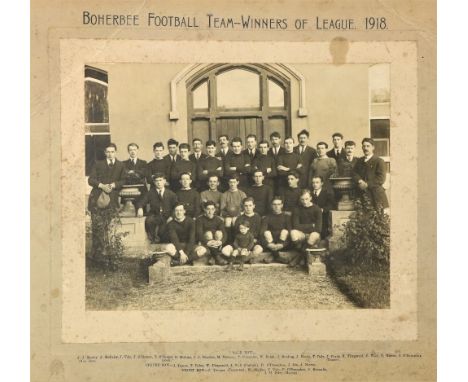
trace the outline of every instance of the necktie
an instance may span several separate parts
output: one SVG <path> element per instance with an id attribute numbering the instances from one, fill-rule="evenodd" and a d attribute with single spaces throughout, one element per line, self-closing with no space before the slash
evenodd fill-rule
<path id="1" fill-rule="evenodd" d="M 317 198 L 318 195 L 318 191 L 316 190 L 315 189 L 314 194 Z"/>
<path id="2" fill-rule="evenodd" d="M 113 167 L 114 166 L 114 162 L 111 160 L 109 163 L 109 167 Z"/>
<path id="3" fill-rule="evenodd" d="M 135 167 L 136 163 L 136 159 L 132 159 L 133 164 Z"/>
<path id="4" fill-rule="evenodd" d="M 336 150 L 336 156 L 338 157 L 340 153 L 340 151 L 338 150 Z"/>
<path id="5" fill-rule="evenodd" d="M 158 196 L 159 200 L 162 200 L 162 195 L 161 191 L 158 191 Z"/>
<path id="6" fill-rule="evenodd" d="M 300 153 L 301 155 L 304 151 L 304 147 L 302 145 L 300 148 Z"/>

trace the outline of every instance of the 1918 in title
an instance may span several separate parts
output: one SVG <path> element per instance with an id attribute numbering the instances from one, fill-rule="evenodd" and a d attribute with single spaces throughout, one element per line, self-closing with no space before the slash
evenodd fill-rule
<path id="1" fill-rule="evenodd" d="M 223 17 L 212 14 L 206 14 L 206 18 L 200 18 L 195 16 L 175 15 L 162 15 L 152 12 L 147 13 L 144 18 L 137 14 L 94 13 L 87 10 L 82 12 L 82 24 L 93 26 L 140 26 L 166 28 L 193 28 L 255 30 L 285 30 L 289 29 L 298 30 L 357 30 L 361 29 L 370 30 L 383 30 L 388 29 L 388 23 L 386 17 L 373 16 L 356 19 L 357 18 L 332 18 L 322 17 L 289 19 L 285 18 L 256 17 L 249 15 L 241 15 L 237 17 Z"/>

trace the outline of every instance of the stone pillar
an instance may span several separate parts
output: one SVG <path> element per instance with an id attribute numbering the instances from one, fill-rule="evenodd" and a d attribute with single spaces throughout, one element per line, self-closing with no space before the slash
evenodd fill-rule
<path id="1" fill-rule="evenodd" d="M 332 234 L 329 240 L 329 247 L 330 251 L 338 250 L 343 247 L 341 239 L 343 235 L 344 226 L 350 219 L 351 214 L 352 215 L 353 211 L 341 211 L 333 210 L 330 211 L 331 217 L 332 230 Z"/>
<path id="2" fill-rule="evenodd" d="M 144 225 L 145 217 L 137 218 L 139 217 L 120 217 L 121 222 L 121 226 L 118 228 L 118 232 L 127 232 L 127 235 L 123 239 L 123 243 L 125 247 L 124 255 L 125 257 L 142 258 L 147 256 L 148 246 L 146 234 Z"/>
<path id="3" fill-rule="evenodd" d="M 157 262 L 148 268 L 149 282 L 150 285 L 161 283 L 170 278 L 171 272 L 170 266 L 171 258 L 169 255 L 162 255 L 164 256 L 159 256 Z"/>
<path id="4" fill-rule="evenodd" d="M 323 258 L 327 253 L 327 248 L 309 248 L 305 251 L 307 251 L 307 260 L 308 272 L 311 277 L 321 277 L 326 276 L 326 267 L 323 262 Z"/>

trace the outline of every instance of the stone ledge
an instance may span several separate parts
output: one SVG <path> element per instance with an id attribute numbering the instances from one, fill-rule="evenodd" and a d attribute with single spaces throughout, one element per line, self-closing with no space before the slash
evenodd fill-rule
<path id="1" fill-rule="evenodd" d="M 199 264 L 197 265 L 183 265 L 175 266 L 171 267 L 171 272 L 176 273 L 181 273 L 185 271 L 215 271 L 224 270 L 226 267 L 226 265 L 205 265 Z M 250 264 L 246 263 L 243 267 L 247 269 L 252 268 L 282 268 L 287 267 L 287 264 L 276 263 L 264 264 L 266 263 Z"/>

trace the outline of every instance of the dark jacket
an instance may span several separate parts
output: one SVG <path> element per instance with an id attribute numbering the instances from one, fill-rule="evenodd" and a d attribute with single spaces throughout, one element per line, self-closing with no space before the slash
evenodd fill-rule
<path id="1" fill-rule="evenodd" d="M 364 157 L 358 159 L 354 168 L 354 173 L 353 180 L 357 183 L 361 179 L 369 185 L 367 190 L 375 207 L 380 206 L 383 208 L 388 208 L 389 204 L 383 185 L 386 179 L 386 166 L 383 159 L 374 155 L 366 163 Z"/>
<path id="2" fill-rule="evenodd" d="M 189 155 L 189 159 L 195 163 L 197 164 L 203 159 L 207 157 L 208 156 L 204 153 L 200 153 L 200 156 L 198 160 L 196 159 L 195 154 L 196 153 L 192 153 Z"/>
<path id="3" fill-rule="evenodd" d="M 258 149 L 255 149 L 253 153 L 253 155 L 252 156 L 249 152 L 249 149 L 247 148 L 243 150 L 243 153 L 249 156 L 252 163 L 253 161 L 257 156 L 258 155 L 260 154 Z"/>
<path id="4" fill-rule="evenodd" d="M 270 147 L 268 152 L 268 156 L 269 155 L 275 159 L 275 162 L 276 164 L 279 157 L 279 156 L 285 153 L 285 151 L 284 147 L 280 147 L 277 154 L 275 155 L 273 152 L 273 147 Z"/>
<path id="5" fill-rule="evenodd" d="M 93 167 L 88 179 L 88 184 L 93 187 L 89 196 L 88 203 L 88 209 L 91 211 L 95 211 L 97 207 L 96 204 L 98 198 L 103 191 L 97 187 L 101 184 L 108 184 L 115 183 L 115 187 L 109 195 L 110 197 L 110 206 L 117 208 L 119 205 L 118 201 L 119 191 L 125 182 L 126 171 L 123 163 L 117 160 L 116 159 L 113 166 L 108 166 L 107 159 L 102 161 L 98 161 Z"/>
<path id="6" fill-rule="evenodd" d="M 301 188 L 306 188 L 309 184 L 309 168 L 313 161 L 318 156 L 316 150 L 312 147 L 306 146 L 304 152 L 300 153 L 300 145 L 294 147 L 294 152 L 300 155 L 301 161 L 304 167 L 304 171 L 301 175 L 299 184 Z"/>
<path id="7" fill-rule="evenodd" d="M 135 165 L 130 158 L 122 162 L 124 165 L 126 172 L 126 184 L 145 184 L 147 176 L 147 167 L 148 165 L 146 161 L 138 158 Z"/>
<path id="8" fill-rule="evenodd" d="M 346 157 L 346 153 L 344 148 L 341 148 L 341 150 L 339 156 L 337 156 L 335 152 L 335 148 L 330 149 L 332 150 L 327 151 L 327 156 L 331 158 L 334 158 L 337 162 L 339 158 L 344 158 Z"/>
<path id="9" fill-rule="evenodd" d="M 170 188 L 174 191 L 178 189 L 180 184 L 174 173 L 175 171 L 175 163 L 176 163 L 181 160 L 180 154 L 176 154 L 175 159 L 175 161 L 172 161 L 171 156 L 168 154 L 164 156 L 164 158 L 167 162 L 169 167 L 169 176 L 168 180 L 170 185 Z"/>
<path id="10" fill-rule="evenodd" d="M 312 200 L 314 205 L 318 205 L 323 211 L 325 213 L 335 208 L 335 197 L 332 189 L 323 189 L 323 188 L 318 196 L 315 195 L 315 192 L 316 191 L 312 190 Z"/>
<path id="11" fill-rule="evenodd" d="M 353 158 L 350 162 L 346 157 L 342 158 L 340 157 L 337 162 L 337 173 L 339 177 L 352 177 L 354 173 L 354 168 L 358 160 L 357 156 Z"/>
<path id="12" fill-rule="evenodd" d="M 149 192 L 142 197 L 137 203 L 136 208 L 141 208 L 145 209 L 145 207 L 149 202 L 150 208 L 150 214 L 152 215 L 161 216 L 165 219 L 169 218 L 172 215 L 175 204 L 178 202 L 176 194 L 169 189 L 165 187 L 163 195 L 161 200 L 158 194 L 156 188 L 151 188 Z"/>

